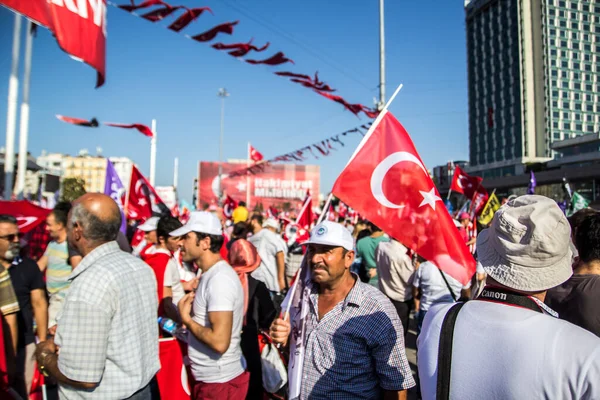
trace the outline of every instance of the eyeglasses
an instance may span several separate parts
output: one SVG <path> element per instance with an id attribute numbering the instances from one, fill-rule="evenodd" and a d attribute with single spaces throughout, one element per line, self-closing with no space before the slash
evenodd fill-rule
<path id="1" fill-rule="evenodd" d="M 10 234 L 2 236 L 0 236 L 0 239 L 5 239 L 9 241 L 10 242 L 14 241 L 16 238 L 21 239 L 23 235 L 21 234 L 23 233 L 19 233 L 15 234 Z"/>

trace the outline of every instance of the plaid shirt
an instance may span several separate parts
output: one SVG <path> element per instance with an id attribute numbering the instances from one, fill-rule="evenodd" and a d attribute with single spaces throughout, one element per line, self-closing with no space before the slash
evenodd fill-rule
<path id="1" fill-rule="evenodd" d="M 148 384 L 159 369 L 157 311 L 158 307 L 156 279 L 152 270 L 145 263 L 120 249 L 116 241 L 101 245 L 86 255 L 70 276 L 71 284 L 64 306 L 57 319 L 56 345 L 60 347 L 58 366 L 61 372 L 70 379 L 82 382 L 97 382 L 98 386 L 92 391 L 81 390 L 65 385 L 59 385 L 60 398 L 73 399 L 122 399 L 128 397 Z"/>
<path id="2" fill-rule="evenodd" d="M 311 288 L 310 307 L 307 323 L 306 345 L 302 381 L 301 399 L 368 399 L 381 398 L 382 390 L 398 391 L 410 388 L 415 385 L 405 351 L 403 328 L 395 309 L 388 298 L 375 288 L 358 280 L 345 299 L 339 303 L 319 321 L 318 316 L 318 296 L 316 285 Z"/>

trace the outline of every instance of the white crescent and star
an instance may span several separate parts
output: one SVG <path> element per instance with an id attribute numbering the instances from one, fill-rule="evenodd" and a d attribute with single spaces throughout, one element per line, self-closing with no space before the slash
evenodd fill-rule
<path id="1" fill-rule="evenodd" d="M 375 199 L 382 205 L 388 208 L 399 209 L 404 208 L 405 205 L 392 203 L 383 192 L 383 181 L 388 171 L 395 165 L 401 162 L 410 162 L 415 164 L 428 176 L 429 174 L 419 159 L 412 153 L 402 151 L 393 153 L 388 156 L 376 166 L 372 174 L 370 184 L 372 193 Z M 423 197 L 423 200 L 419 206 L 430 205 L 434 211 L 435 209 L 435 202 L 442 200 L 435 193 L 435 188 L 432 188 L 429 192 L 419 191 Z"/>

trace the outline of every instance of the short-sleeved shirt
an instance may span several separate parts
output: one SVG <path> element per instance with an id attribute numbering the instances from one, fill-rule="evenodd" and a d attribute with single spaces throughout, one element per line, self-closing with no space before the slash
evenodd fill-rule
<path id="1" fill-rule="evenodd" d="M 379 243 L 376 250 L 376 260 L 378 268 L 378 277 L 379 289 L 386 295 L 393 300 L 403 302 L 412 298 L 412 281 L 414 277 L 415 269 L 410 258 L 407 253 L 407 248 L 397 241 L 393 240 L 392 241 Z"/>
<path id="2" fill-rule="evenodd" d="M 18 299 L 14 290 L 8 270 L 4 266 L 0 265 L 0 311 L 4 316 L 15 313 L 19 311 L 19 306 Z"/>
<path id="3" fill-rule="evenodd" d="M 266 229 L 262 229 L 247 239 L 256 247 L 261 259 L 261 263 L 257 269 L 251 274 L 252 277 L 264 283 L 271 292 L 280 292 L 281 288 L 279 287 L 277 263 L 277 253 L 281 252 L 285 255 L 287 252 L 287 247 L 278 235 Z"/>
<path id="4" fill-rule="evenodd" d="M 413 282 L 413 286 L 421 289 L 420 311 L 428 311 L 432 304 L 441 303 L 452 303 L 454 300 L 441 274 L 444 274 L 453 293 L 456 299 L 460 298 L 462 289 L 470 287 L 470 283 L 464 286 L 458 281 L 444 272 L 441 272 L 437 266 L 430 262 L 422 262 L 416 272 Z"/>
<path id="5" fill-rule="evenodd" d="M 318 318 L 318 292 L 315 284 L 311 288 L 309 313 L 306 325 L 305 348 L 301 395 L 301 399 L 376 399 L 381 397 L 383 390 L 398 391 L 410 388 L 415 385 L 405 351 L 403 328 L 394 307 L 388 298 L 377 289 L 362 282 L 356 276 L 356 283 L 343 301 L 339 303 L 320 320 Z"/>
<path id="6" fill-rule="evenodd" d="M 69 257 L 67 240 L 60 243 L 53 241 L 49 243 L 44 256 L 48 257 L 48 261 L 46 269 L 46 280 L 47 290 L 50 295 L 59 295 L 64 297 L 69 286 L 69 277 L 72 272 L 72 268 L 68 262 Z"/>
<path id="7" fill-rule="evenodd" d="M 79 389 L 59 384 L 59 398 L 78 399 L 125 399 L 147 385 L 160 368 L 158 353 L 157 286 L 153 271 L 141 260 L 120 250 L 117 242 L 111 241 L 98 247 L 85 256 L 70 276 L 71 284 L 63 307 L 57 318 L 56 345 L 60 347 L 58 359 L 58 369 L 69 379 L 82 382 L 100 382 L 93 391 Z"/>
<path id="8" fill-rule="evenodd" d="M 241 334 L 244 315 L 244 295 L 240 280 L 231 266 L 224 261 L 220 261 L 203 273 L 202 273 L 193 303 L 193 320 L 204 327 L 210 328 L 209 312 L 232 311 L 233 315 L 232 333 L 229 347 L 223 355 L 219 354 L 200 341 L 190 332 L 188 336 L 188 354 L 191 364 L 192 372 L 196 381 L 208 383 L 222 383 L 230 381 L 243 373 L 246 367 L 246 362 L 241 351 Z"/>
<path id="9" fill-rule="evenodd" d="M 357 255 L 361 258 L 363 266 L 368 269 L 373 269 L 377 268 L 377 265 L 375 255 L 376 249 L 379 243 L 391 240 L 387 236 L 383 235 L 375 238 L 367 236 L 359 240 L 356 245 Z M 373 286 L 378 287 L 378 276 L 369 279 L 369 284 Z"/>
<path id="10" fill-rule="evenodd" d="M 19 330 L 18 345 L 19 349 L 35 342 L 35 336 L 33 323 L 34 319 L 33 309 L 31 301 L 31 292 L 35 290 L 40 290 L 45 291 L 46 286 L 43 279 L 43 275 L 40 270 L 36 262 L 28 258 L 16 258 L 13 262 L 9 269 L 12 284 L 18 299 L 20 310 L 18 317 L 18 326 Z"/>
<path id="11" fill-rule="evenodd" d="M 589 331 L 600 337 L 600 275 L 593 275 L 575 274 L 564 283 L 548 291 L 544 302 L 559 314 L 559 318 L 568 321 Z"/>
<path id="12" fill-rule="evenodd" d="M 580 399 L 593 400 L 600 399 L 600 339 L 579 327 L 551 316 L 520 307 L 484 301 L 473 300 L 466 303 L 460 311 L 454 328 L 450 390 L 450 399 Z M 442 322 L 452 304 L 435 304 L 427 313 L 417 344 L 418 369 L 423 400 L 435 399 L 438 365 L 438 351 Z"/>

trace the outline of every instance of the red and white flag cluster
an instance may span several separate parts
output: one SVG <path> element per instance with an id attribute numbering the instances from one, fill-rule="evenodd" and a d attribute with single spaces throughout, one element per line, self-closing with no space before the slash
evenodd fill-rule
<path id="1" fill-rule="evenodd" d="M 123 10 L 133 13 L 153 7 L 157 8 L 137 16 L 152 22 L 160 21 L 177 12 L 183 11 L 182 15 L 169 25 L 168 29 L 179 33 L 206 11 L 212 13 L 210 7 L 190 8 L 181 5 L 173 6 L 161 0 L 146 0 L 136 5 L 132 3 L 117 6 Z M 370 118 L 376 118 L 378 111 L 358 103 L 354 104 L 349 102 L 341 96 L 331 94 L 335 89 L 320 81 L 316 72 L 313 78 L 307 75 L 290 72 L 275 72 L 278 76 L 287 77 L 293 82 L 310 89 L 324 97 L 340 104 L 347 110 L 358 116 L 361 112 Z M 240 59 L 252 52 L 263 52 L 269 48 L 269 42 L 260 47 L 253 45 L 251 40 L 247 42 L 240 42 L 227 44 L 222 42 L 214 43 L 211 47 L 220 51 L 225 51 L 230 55 Z M 219 24 L 202 33 L 194 35 L 184 35 L 190 39 L 200 42 L 210 42 L 220 34 L 232 35 L 235 27 L 240 21 L 232 21 Z M 262 59 L 243 59 L 247 64 L 260 65 L 277 66 L 289 63 L 294 64 L 293 60 L 287 57 L 283 52 L 279 51 L 270 56 Z"/>

